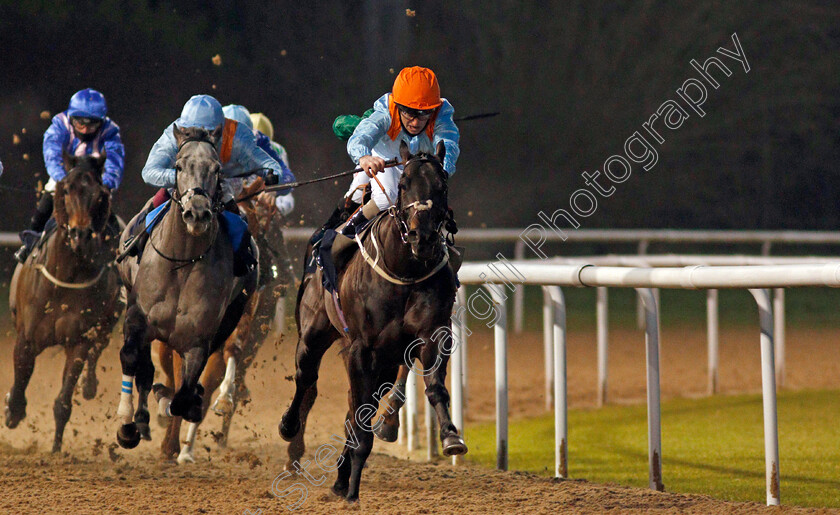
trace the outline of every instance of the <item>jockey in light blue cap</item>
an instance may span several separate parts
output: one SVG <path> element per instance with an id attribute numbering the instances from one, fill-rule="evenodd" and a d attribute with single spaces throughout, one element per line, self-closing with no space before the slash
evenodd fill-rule
<path id="1" fill-rule="evenodd" d="M 286 162 L 273 146 L 270 137 L 254 127 L 251 115 L 248 109 L 241 105 L 231 104 L 223 108 L 225 118 L 234 120 L 250 128 L 257 142 L 257 146 L 261 148 L 281 166 L 287 176 L 291 176 L 290 183 L 295 180 L 294 175 L 289 168 Z M 281 212 L 285 216 L 292 210 L 287 207 L 294 204 L 291 195 L 292 189 L 286 189 L 276 193 L 278 200 L 276 203 Z M 280 197 L 289 197 L 286 199 L 280 200 Z"/>
<path id="2" fill-rule="evenodd" d="M 53 212 L 53 193 L 56 187 L 56 183 L 65 177 L 64 154 L 79 156 L 88 155 L 98 156 L 103 152 L 107 155 L 102 175 L 102 184 L 111 190 L 117 189 L 121 183 L 124 167 L 124 149 L 121 139 L 119 127 L 107 115 L 107 105 L 104 96 L 98 91 L 88 88 L 77 92 L 71 97 L 68 109 L 54 116 L 43 138 L 43 154 L 46 169 L 50 178 L 37 205 L 36 211 L 32 217 L 29 230 L 22 233 L 24 244 L 15 256 L 21 263 L 25 260 L 38 237 L 38 233 L 42 232 Z"/>
<path id="3" fill-rule="evenodd" d="M 265 178 L 267 184 L 287 183 L 294 180 L 293 176 L 284 172 L 283 167 L 257 145 L 251 128 L 234 120 L 226 119 L 220 103 L 214 97 L 207 95 L 195 95 L 188 100 L 182 109 L 181 116 L 167 127 L 152 148 L 142 172 L 142 177 L 147 184 L 162 188 L 155 197 L 152 207 L 156 207 L 168 198 L 167 190 L 174 187 L 176 182 L 175 164 L 178 147 L 173 131 L 174 126 L 182 128 L 201 128 L 211 132 L 223 128 L 222 136 L 216 144 L 219 149 L 222 163 L 221 200 L 226 210 L 239 214 L 230 178 L 254 174 Z M 236 275 L 244 275 L 248 271 L 240 265 L 249 266 L 256 263 L 252 256 L 248 255 L 250 237 L 244 237 L 242 247 L 237 250 L 237 259 L 234 264 Z M 141 236 L 128 255 L 134 255 L 142 251 L 145 237 Z M 140 235 L 149 235 L 145 230 Z M 224 149 L 228 149 L 229 153 L 225 154 Z"/>

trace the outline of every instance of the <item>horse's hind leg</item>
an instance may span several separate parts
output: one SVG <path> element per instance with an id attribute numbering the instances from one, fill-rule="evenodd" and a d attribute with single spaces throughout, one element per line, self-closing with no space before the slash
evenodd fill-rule
<path id="1" fill-rule="evenodd" d="M 284 469 L 288 471 L 294 470 L 294 463 L 299 461 L 305 451 L 305 441 L 304 437 L 308 415 L 318 395 L 317 388 L 317 383 L 313 383 L 309 388 L 305 394 L 299 411 L 300 415 L 300 429 L 290 442 L 287 448 L 288 459 Z"/>
<path id="2" fill-rule="evenodd" d="M 321 311 L 315 315 L 316 319 L 309 327 L 304 330 L 298 344 L 296 354 L 296 371 L 295 378 L 296 388 L 292 402 L 284 414 L 279 425 L 279 430 L 281 437 L 290 442 L 301 431 L 301 408 L 303 401 L 309 390 L 317 381 L 321 360 L 325 352 L 332 344 L 331 332 L 333 331 L 325 312 Z"/>
<path id="3" fill-rule="evenodd" d="M 13 352 L 14 366 L 14 384 L 5 398 L 5 423 L 8 428 L 15 428 L 26 415 L 26 408 L 27 402 L 25 396 L 25 392 L 34 369 L 35 359 L 38 355 L 32 345 L 19 335 Z"/>
<path id="4" fill-rule="evenodd" d="M 66 359 L 63 374 L 62 386 L 59 394 L 54 403 L 54 416 L 56 426 L 52 451 L 54 454 L 61 451 L 64 430 L 72 412 L 72 396 L 79 377 L 82 371 L 90 346 L 89 342 L 83 342 L 72 346 L 68 345 L 65 349 Z"/>
<path id="5" fill-rule="evenodd" d="M 136 447 L 139 443 L 141 436 L 134 421 L 133 386 L 135 377 L 141 362 L 141 353 L 146 342 L 147 322 L 142 310 L 135 304 L 131 304 L 127 310 L 124 325 L 124 343 L 120 353 L 120 358 L 122 370 L 121 397 L 116 417 L 122 422 L 117 434 L 117 439 L 120 446 L 130 449 Z"/>

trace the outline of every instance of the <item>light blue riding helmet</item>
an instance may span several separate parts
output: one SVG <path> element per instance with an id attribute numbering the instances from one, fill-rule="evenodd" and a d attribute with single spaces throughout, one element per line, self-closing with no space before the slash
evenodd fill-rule
<path id="1" fill-rule="evenodd" d="M 174 123 L 179 127 L 184 128 L 197 127 L 212 131 L 224 123 L 224 114 L 221 104 L 213 97 L 209 95 L 195 95 L 188 100 L 184 106 L 180 116 Z"/>
<path id="2" fill-rule="evenodd" d="M 231 119 L 237 121 L 237 122 L 246 126 L 253 131 L 253 124 L 248 109 L 241 105 L 231 104 L 224 107 L 223 111 L 225 118 Z"/>
<path id="3" fill-rule="evenodd" d="M 105 98 L 99 91 L 88 88 L 77 92 L 71 97 L 69 106 L 67 112 L 67 116 L 72 117 L 79 117 L 99 119 L 104 119 L 107 113 L 107 107 Z"/>

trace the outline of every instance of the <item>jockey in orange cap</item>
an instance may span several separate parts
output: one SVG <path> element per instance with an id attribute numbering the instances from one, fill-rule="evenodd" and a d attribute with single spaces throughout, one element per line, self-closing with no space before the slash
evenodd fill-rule
<path id="1" fill-rule="evenodd" d="M 347 212 L 354 212 L 339 233 L 349 238 L 353 237 L 357 230 L 383 210 L 388 208 L 397 195 L 402 166 L 385 168 L 385 162 L 399 157 L 399 148 L 402 141 L 407 143 L 412 153 L 425 152 L 433 154 L 438 143 L 443 142 L 446 150 L 443 168 L 451 176 L 455 171 L 455 164 L 459 155 L 459 132 L 453 120 L 454 109 L 446 99 L 441 97 L 437 78 L 431 69 L 419 67 L 412 67 L 401 70 L 394 83 L 392 91 L 383 95 L 375 102 L 372 114 L 360 122 L 346 144 L 350 158 L 364 170 L 356 174 L 343 202 L 323 227 L 313 235 L 312 242 L 320 240 L 325 230 L 335 227 Z M 364 187 L 371 183 L 372 198 L 361 209 L 357 209 L 362 201 Z M 352 240 L 342 238 L 335 243 L 342 246 Z M 376 174 L 378 181 L 371 182 L 371 178 Z"/>

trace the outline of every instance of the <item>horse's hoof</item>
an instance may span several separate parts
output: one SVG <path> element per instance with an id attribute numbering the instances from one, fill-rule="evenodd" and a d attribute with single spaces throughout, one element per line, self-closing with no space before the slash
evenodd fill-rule
<path id="1" fill-rule="evenodd" d="M 229 392 L 225 394 L 220 392 L 211 409 L 215 413 L 220 416 L 230 415 L 233 411 L 234 400 L 232 393 Z"/>
<path id="2" fill-rule="evenodd" d="M 141 438 L 143 440 L 151 441 L 150 428 L 149 423 L 137 423 L 136 425 Z"/>
<path id="3" fill-rule="evenodd" d="M 195 459 L 191 452 L 190 452 L 185 449 L 183 449 L 179 454 L 176 460 L 179 465 L 182 465 L 195 463 Z"/>
<path id="4" fill-rule="evenodd" d="M 373 431 L 376 437 L 386 442 L 396 442 L 398 438 L 399 426 L 397 425 L 390 425 L 384 422 L 383 422 Z"/>
<path id="5" fill-rule="evenodd" d="M 136 424 L 132 422 L 121 426 L 117 433 L 117 439 L 118 443 L 122 448 L 129 449 L 135 448 L 140 443 L 141 437 Z"/>
<path id="6" fill-rule="evenodd" d="M 454 434 L 444 438 L 442 442 L 443 452 L 444 456 L 464 455 L 469 451 L 463 439 L 460 435 Z"/>
<path id="7" fill-rule="evenodd" d="M 166 429 L 168 426 L 169 422 L 171 418 L 165 415 L 162 415 L 158 413 L 156 418 L 158 426 L 161 428 Z"/>
<path id="8" fill-rule="evenodd" d="M 83 386 L 82 393 L 84 400 L 91 400 L 95 398 L 97 391 L 98 385 L 98 381 L 95 377 L 92 379 L 86 379 Z"/>
<path id="9" fill-rule="evenodd" d="M 331 487 L 331 493 L 337 496 L 342 498 L 346 498 L 348 487 L 347 485 L 340 485 L 337 483 Z"/>
<path id="10" fill-rule="evenodd" d="M 155 383 L 152 388 L 155 398 L 157 402 L 164 398 L 171 400 L 174 396 L 174 390 L 165 386 L 164 384 L 160 383 Z"/>
<path id="11" fill-rule="evenodd" d="M 283 416 L 278 427 L 280 436 L 288 442 L 291 442 L 300 430 L 300 420 L 296 418 L 294 425 L 290 421 L 291 416 L 288 411 Z"/>
<path id="12" fill-rule="evenodd" d="M 5 425 L 10 429 L 16 428 L 26 415 L 25 411 L 25 407 L 17 413 L 14 412 L 10 404 L 10 392 L 5 397 L 5 408 L 4 412 L 5 416 Z"/>

